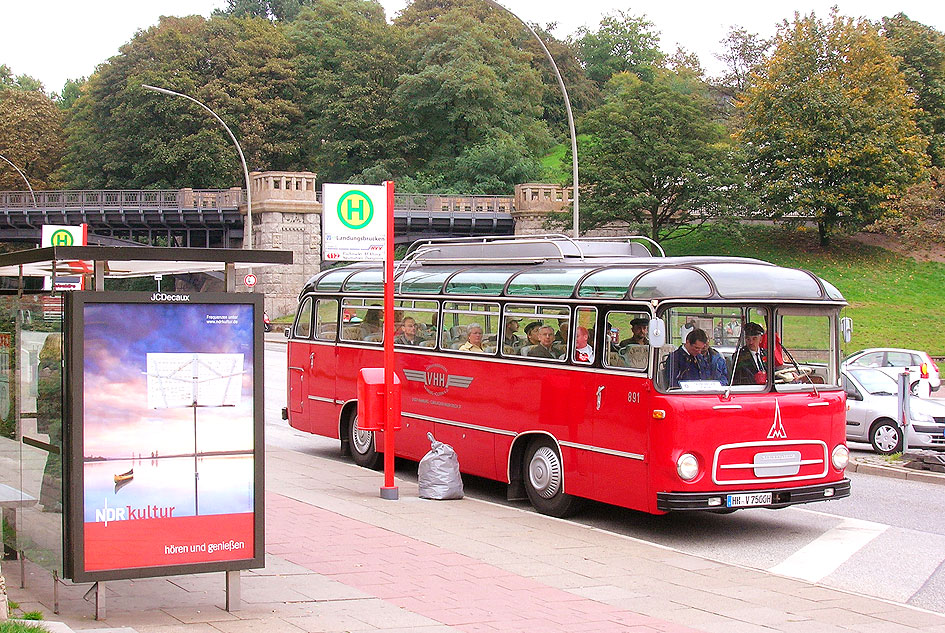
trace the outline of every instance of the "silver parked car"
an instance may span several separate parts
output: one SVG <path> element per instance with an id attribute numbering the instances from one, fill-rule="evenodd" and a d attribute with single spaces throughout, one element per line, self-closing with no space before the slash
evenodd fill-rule
<path id="1" fill-rule="evenodd" d="M 878 369 L 848 367 L 841 370 L 841 379 L 847 395 L 846 435 L 847 441 L 869 442 L 875 451 L 885 455 L 903 451 L 902 432 L 896 421 L 898 414 L 897 381 Z M 945 448 L 945 406 L 938 401 L 912 396 L 910 401 L 911 427 L 908 446 L 916 448 Z"/>
<path id="2" fill-rule="evenodd" d="M 904 370 L 908 370 L 910 374 L 910 383 L 913 393 L 916 393 L 920 380 L 927 380 L 931 391 L 937 391 L 940 386 L 939 368 L 932 358 L 925 352 L 918 350 L 891 348 L 872 348 L 859 351 L 844 359 L 840 366 L 850 368 L 875 368 L 894 378 Z"/>

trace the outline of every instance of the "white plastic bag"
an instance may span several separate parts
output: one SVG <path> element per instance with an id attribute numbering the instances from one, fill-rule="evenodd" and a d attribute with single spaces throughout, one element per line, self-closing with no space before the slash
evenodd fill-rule
<path id="1" fill-rule="evenodd" d="M 420 498 L 438 500 L 463 499 L 464 493 L 457 455 L 451 446 L 435 440 L 431 432 L 426 435 L 431 443 L 431 449 L 422 459 L 419 464 L 418 474 L 419 492 Z"/>

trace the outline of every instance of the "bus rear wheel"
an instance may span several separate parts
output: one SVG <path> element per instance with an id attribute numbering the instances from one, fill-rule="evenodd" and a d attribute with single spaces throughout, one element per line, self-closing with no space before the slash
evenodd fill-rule
<path id="1" fill-rule="evenodd" d="M 374 432 L 359 429 L 357 424 L 358 416 L 356 410 L 349 415 L 348 422 L 348 433 L 350 452 L 354 462 L 358 465 L 362 467 L 374 470 L 378 469 L 382 463 L 383 455 L 376 451 Z"/>
<path id="2" fill-rule="evenodd" d="M 524 481 L 527 495 L 534 508 L 540 513 L 561 518 L 568 516 L 579 510 L 581 499 L 565 493 L 563 489 L 563 463 L 558 450 L 551 440 L 542 438 L 531 442 L 525 454 L 524 463 Z"/>

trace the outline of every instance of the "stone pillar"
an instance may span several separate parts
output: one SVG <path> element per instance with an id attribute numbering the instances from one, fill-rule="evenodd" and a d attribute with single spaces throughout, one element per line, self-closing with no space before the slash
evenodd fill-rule
<path id="1" fill-rule="evenodd" d="M 571 188 L 567 188 L 560 185 L 543 183 L 525 183 L 514 186 L 514 205 L 511 213 L 515 223 L 514 235 L 532 235 L 553 232 L 571 232 L 563 229 L 555 230 L 548 229 L 544 225 L 546 220 L 551 213 L 564 211 L 569 209 L 571 204 Z"/>
<path id="2" fill-rule="evenodd" d="M 272 319 L 294 312 L 297 306 L 297 296 L 305 282 L 321 268 L 321 211 L 320 191 L 316 187 L 316 174 L 312 172 L 252 172 L 250 178 L 253 213 L 253 248 L 264 249 L 288 250 L 293 252 L 293 264 L 261 267 L 254 271 L 258 279 L 255 291 L 265 294 L 266 309 Z M 245 204 L 241 209 L 245 212 Z"/>

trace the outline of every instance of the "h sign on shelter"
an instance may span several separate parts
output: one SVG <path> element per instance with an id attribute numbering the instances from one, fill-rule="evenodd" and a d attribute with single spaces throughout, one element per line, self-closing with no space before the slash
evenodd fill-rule
<path id="1" fill-rule="evenodd" d="M 327 260 L 350 261 L 383 261 L 386 256 L 386 235 L 388 215 L 386 187 L 382 186 L 369 186 L 325 183 L 323 187 L 323 258 Z"/>

